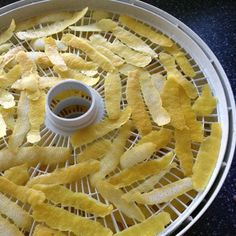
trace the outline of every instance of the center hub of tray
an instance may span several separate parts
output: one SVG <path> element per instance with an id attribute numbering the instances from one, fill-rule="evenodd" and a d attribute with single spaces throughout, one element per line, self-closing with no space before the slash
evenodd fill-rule
<path id="1" fill-rule="evenodd" d="M 70 135 L 77 130 L 85 127 L 95 123 L 101 120 L 104 114 L 104 106 L 102 98 L 97 91 L 81 82 L 74 80 L 70 79 L 62 82 L 58 84 L 50 89 L 47 95 L 46 104 L 46 117 L 45 124 L 47 128 L 56 133 L 63 135 Z"/>

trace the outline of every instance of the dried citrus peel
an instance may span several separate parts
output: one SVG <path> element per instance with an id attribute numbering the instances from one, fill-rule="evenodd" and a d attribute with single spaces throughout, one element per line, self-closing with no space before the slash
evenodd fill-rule
<path id="1" fill-rule="evenodd" d="M 57 207 L 47 204 L 41 204 L 34 207 L 33 208 L 33 218 L 37 221 L 46 223 L 49 227 L 62 231 L 67 231 L 72 232 L 76 235 L 91 236 L 91 235 L 96 236 L 109 236 L 113 235 L 111 230 L 104 227 L 99 223 L 95 221 L 90 220 L 84 217 L 78 216 L 65 210 L 62 208 Z"/>
<path id="2" fill-rule="evenodd" d="M 3 177 L 0 177 L 0 191 L 3 193 L 8 194 L 19 200 L 24 203 L 28 203 L 31 205 L 36 205 L 42 203 L 45 199 L 46 198 L 44 194 L 42 192 L 29 188 L 30 187 L 16 185 L 16 184 Z"/>
<path id="3" fill-rule="evenodd" d="M 162 91 L 161 96 L 163 104 L 163 107 L 167 110 L 170 115 L 171 119 L 170 124 L 175 128 L 181 130 L 182 130 L 187 127 L 186 126 L 185 118 L 182 110 L 180 98 L 181 97 L 180 90 L 180 86 L 176 81 L 174 77 L 170 76 L 169 77 L 165 83 L 164 87 Z"/>
<path id="4" fill-rule="evenodd" d="M 16 152 L 11 151 L 13 150 L 6 149 L 0 150 L 0 171 L 3 171 L 15 166 L 21 165 L 27 163 L 29 167 L 30 166 L 34 166 L 40 163 L 45 164 L 43 165 L 63 163 L 67 161 L 70 157 L 70 149 L 62 147 L 46 147 L 32 146 L 30 147 L 22 147 Z"/>
<path id="5" fill-rule="evenodd" d="M 147 134 L 152 130 L 152 126 L 150 118 L 148 113 L 145 108 L 145 106 L 141 93 L 140 89 L 139 80 L 142 75 L 142 70 L 135 70 L 137 71 L 129 72 L 127 83 L 126 92 L 127 101 L 132 110 L 132 119 L 136 127 L 141 135 L 143 135 Z"/>
<path id="6" fill-rule="evenodd" d="M 94 61 L 95 63 L 99 64 L 100 67 L 106 71 L 107 71 L 111 72 L 115 70 L 115 68 L 112 64 L 109 59 L 102 54 L 91 45 L 88 40 L 81 38 L 74 36 L 76 35 L 68 34 L 64 34 L 62 38 L 62 42 L 69 46 L 80 49 L 86 53 L 90 59 Z"/>
<path id="7" fill-rule="evenodd" d="M 121 198 L 124 193 L 122 190 L 114 188 L 114 186 L 105 181 L 98 181 L 96 184 L 96 188 L 102 196 L 104 198 L 113 204 L 121 211 L 127 216 L 131 218 L 135 219 L 139 221 L 143 221 L 145 218 L 144 214 L 142 212 L 138 206 L 134 203 L 129 203 L 124 200 Z"/>
<path id="8" fill-rule="evenodd" d="M 49 37 L 45 39 L 45 53 L 47 57 L 48 57 L 52 64 L 56 66 L 62 71 L 66 71 L 68 69 L 66 64 L 62 57 L 59 53 L 57 49 L 56 42 L 52 37 Z"/>
<path id="9" fill-rule="evenodd" d="M 201 94 L 194 103 L 192 107 L 192 108 L 197 115 L 203 116 L 207 116 L 211 114 L 215 108 L 217 103 L 217 102 L 216 98 L 212 96 L 210 88 L 208 84 L 204 85 L 203 85 L 202 89 L 202 93 Z"/>
<path id="10" fill-rule="evenodd" d="M 134 236 L 138 235 L 149 236 L 154 236 L 160 234 L 165 228 L 165 226 L 171 222 L 171 218 L 169 214 L 165 212 L 162 212 L 157 215 L 155 215 L 147 219 L 141 223 L 135 225 L 130 227 L 129 228 L 115 234 L 113 235 L 116 236 Z"/>
<path id="11" fill-rule="evenodd" d="M 0 212 L 5 215 L 13 221 L 16 226 L 25 230 L 29 233 L 33 220 L 29 213 L 24 210 L 17 204 L 9 199 L 1 193 L 0 194 Z"/>
<path id="12" fill-rule="evenodd" d="M 40 141 L 41 137 L 40 132 L 40 128 L 44 121 L 45 113 L 45 102 L 46 96 L 44 92 L 41 92 L 41 95 L 37 101 L 30 100 L 29 105 L 29 113 L 28 118 L 29 116 L 30 129 L 27 135 L 27 141 L 30 143 L 35 143 L 39 141 Z"/>
<path id="13" fill-rule="evenodd" d="M 148 108 L 153 120 L 158 126 L 162 126 L 168 124 L 170 121 L 170 116 L 169 114 L 162 105 L 162 101 L 159 93 L 154 87 L 150 78 L 150 74 L 149 73 L 145 71 L 146 72 L 141 73 L 140 79 L 140 83 L 141 89 L 144 99 L 145 102 Z"/>
<path id="14" fill-rule="evenodd" d="M 144 54 L 149 55 L 153 57 L 156 57 L 157 55 L 144 41 L 136 36 L 130 32 L 121 27 L 119 27 L 117 23 L 109 19 L 101 19 L 97 24 L 101 29 L 107 31 L 111 31 L 114 35 L 116 37 L 125 44 L 131 48 L 135 50 Z"/>
<path id="15" fill-rule="evenodd" d="M 45 194 L 46 198 L 55 203 L 56 204 L 61 204 L 64 206 L 73 207 L 73 208 L 85 211 L 88 213 L 93 214 L 97 216 L 104 217 L 112 212 L 113 208 L 112 205 L 107 205 L 100 202 L 90 197 L 86 194 L 85 193 L 81 193 L 73 192 L 66 188 L 62 186 L 58 185 L 46 185 L 38 184 L 33 186 L 34 189 L 41 191 Z"/>
<path id="16" fill-rule="evenodd" d="M 90 41 L 94 44 L 98 44 L 109 49 L 114 53 L 123 58 L 129 64 L 139 67 L 144 67 L 148 65 L 151 61 L 151 56 L 145 55 L 139 52 L 133 50 L 118 40 L 116 40 L 112 43 L 109 42 L 103 37 L 100 35 L 96 34 L 89 37 Z"/>
<path id="17" fill-rule="evenodd" d="M 163 169 L 167 168 L 168 165 L 171 164 L 173 157 L 173 152 L 170 152 L 160 159 L 156 160 L 153 160 L 139 164 L 136 165 L 132 167 L 125 169 L 118 173 L 108 179 L 108 182 L 112 184 L 115 188 L 120 188 L 131 185 L 133 183 L 139 180 L 142 180 L 152 175 L 160 173 Z"/>
<path id="18" fill-rule="evenodd" d="M 176 163 L 171 163 L 167 168 L 162 170 L 159 174 L 154 175 L 150 177 L 136 187 L 132 189 L 121 197 L 127 201 L 132 198 L 132 194 L 136 192 L 141 192 L 139 193 L 147 192 L 153 190 L 156 184 L 159 183 L 159 182 L 163 176 L 169 172 L 172 168 L 176 168 Z"/>
<path id="19" fill-rule="evenodd" d="M 131 167 L 151 157 L 151 155 L 155 152 L 156 148 L 156 146 L 154 143 L 148 142 L 150 143 L 144 143 L 134 147 L 126 151 L 120 158 L 120 164 L 122 169 Z"/>
<path id="20" fill-rule="evenodd" d="M 210 136 L 206 137 L 204 141 L 202 142 L 196 158 L 196 160 L 193 167 L 193 177 L 192 175 L 194 189 L 198 191 L 203 191 L 204 189 L 207 185 L 215 167 L 217 161 L 220 148 L 221 140 L 221 127 L 219 123 L 212 123 L 211 128 L 211 132 Z"/>
<path id="21" fill-rule="evenodd" d="M 15 167 L 10 168 L 4 172 L 4 177 L 16 184 L 19 185 L 24 185 L 29 179 L 28 167 L 26 163 Z"/>
<path id="22" fill-rule="evenodd" d="M 125 149 L 126 142 L 130 135 L 130 131 L 132 126 L 131 121 L 129 121 L 121 127 L 117 136 L 114 140 L 111 146 L 111 147 L 104 157 L 100 162 L 100 167 L 99 171 L 95 173 L 90 176 L 90 182 L 94 187 L 97 181 L 104 179 L 109 173 L 110 173 L 116 169 L 119 164 L 121 155 L 124 153 Z"/>
<path id="23" fill-rule="evenodd" d="M 77 156 L 78 163 L 79 162 L 85 161 L 91 159 L 99 159 L 105 155 L 110 149 L 111 147 L 111 143 L 109 140 L 105 139 L 101 139 L 93 143 L 89 146 L 81 153 L 80 152 Z"/>
<path id="24" fill-rule="evenodd" d="M 71 183 L 76 181 L 84 177 L 97 171 L 98 171 L 100 166 L 98 161 L 94 160 L 90 160 L 86 162 L 81 162 L 81 163 L 70 166 L 66 168 L 62 168 L 58 169 L 53 172 L 38 176 L 33 178 L 28 181 L 27 186 L 32 186 L 36 184 L 62 184 Z"/>
<path id="25" fill-rule="evenodd" d="M 132 202 L 133 201 L 134 201 L 141 204 L 146 204 L 150 205 L 157 204 L 170 201 L 179 196 L 193 189 L 192 180 L 191 178 L 187 177 L 188 178 L 181 179 L 175 182 L 171 183 L 159 188 L 155 189 L 150 192 L 141 194 L 142 193 L 137 192 L 133 193 L 128 200 Z"/>
<path id="26" fill-rule="evenodd" d="M 71 138 L 71 142 L 74 147 L 78 147 L 91 142 L 101 137 L 115 129 L 119 128 L 129 120 L 131 114 L 131 110 L 129 106 L 122 111 L 121 112 L 121 116 L 116 120 L 110 120 L 106 118 L 102 121 L 98 123 L 85 128 L 79 130 L 74 133 Z"/>
<path id="27" fill-rule="evenodd" d="M 191 133 L 189 130 L 183 129 L 185 130 L 175 130 L 175 151 L 178 158 L 180 162 L 180 166 L 185 176 L 189 176 L 192 175 L 193 159 L 193 155 L 191 147 Z"/>
<path id="28" fill-rule="evenodd" d="M 20 231 L 15 225 L 11 223 L 5 218 L 3 218 L 0 214 L 0 235 L 11 236 L 24 236 L 24 234 L 20 232 Z"/>
<path id="29" fill-rule="evenodd" d="M 121 95 L 122 97 L 121 91 L 122 93 L 121 79 L 118 73 L 111 73 L 113 74 L 108 74 L 105 79 L 104 85 L 105 97 L 105 105 L 108 117 L 110 118 L 108 119 L 118 119 L 120 115 L 121 110 L 120 109 Z"/>
<path id="30" fill-rule="evenodd" d="M 161 63 L 165 68 L 165 69 L 167 72 L 167 80 L 168 78 L 171 74 L 178 84 L 182 86 L 186 93 L 191 99 L 195 99 L 197 96 L 197 91 L 194 85 L 183 76 L 180 71 L 176 68 L 175 59 L 172 55 L 165 53 L 161 52 L 160 54 L 159 52 L 159 59 Z"/>
<path id="31" fill-rule="evenodd" d="M 0 104 L 4 109 L 8 109 L 13 107 L 15 106 L 15 102 L 14 97 L 11 93 L 4 89 L 1 89 L 0 87 Z"/>
<path id="32" fill-rule="evenodd" d="M 29 120 L 28 116 L 29 106 L 29 100 L 27 97 L 25 92 L 23 90 L 20 95 L 20 97 L 17 108 L 17 117 L 15 125 L 12 133 L 9 139 L 8 146 L 10 150 L 15 151 L 17 150 L 19 146 L 23 143 L 24 139 L 30 128 Z"/>
<path id="33" fill-rule="evenodd" d="M 0 45 L 6 42 L 13 36 L 13 32 L 15 31 L 16 25 L 14 20 L 13 18 L 10 24 L 9 28 L 0 34 Z"/>
<path id="34" fill-rule="evenodd" d="M 82 11 L 74 13 L 71 18 L 67 19 L 66 19 L 63 21 L 57 21 L 53 23 L 46 27 L 35 29 L 24 31 L 20 31 L 16 33 L 16 35 L 19 39 L 24 40 L 30 40 L 38 38 L 46 37 L 60 32 L 64 30 L 64 29 L 80 20 L 86 13 L 88 9 L 89 8 L 84 8 Z"/>
<path id="35" fill-rule="evenodd" d="M 34 231 L 33 236 L 43 236 L 41 235 L 46 236 L 65 236 L 65 234 L 59 231 L 55 230 L 54 230 L 43 225 L 38 224 L 35 228 Z"/>
<path id="36" fill-rule="evenodd" d="M 151 27 L 147 26 L 140 22 L 139 22 L 132 18 L 128 16 L 120 16 L 119 19 L 120 22 L 131 29 L 135 32 L 143 37 L 147 38 L 153 42 L 161 46 L 166 47 L 170 47 L 173 45 L 173 41 L 166 36 L 153 30 Z"/>

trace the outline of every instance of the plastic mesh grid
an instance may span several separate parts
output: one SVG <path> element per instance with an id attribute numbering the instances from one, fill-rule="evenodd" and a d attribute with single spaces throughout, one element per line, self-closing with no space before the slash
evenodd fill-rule
<path id="1" fill-rule="evenodd" d="M 190 191 L 168 203 L 152 205 L 152 206 L 145 205 L 141 208 L 147 217 L 158 213 L 163 210 L 168 210 L 171 214 L 172 218 L 171 223 L 165 230 L 166 232 L 172 224 L 176 224 L 184 212 L 187 209 L 193 205 L 198 196 L 197 192 L 193 191 Z M 115 207 L 112 213 L 104 218 L 100 218 L 79 210 L 74 209 L 69 207 L 68 210 L 74 213 L 102 223 L 105 227 L 109 227 L 114 233 L 122 230 L 130 226 L 138 223 L 136 220 L 128 218 Z M 43 125 L 41 128 L 41 140 L 36 144 L 40 146 L 50 146 L 71 147 L 70 142 L 70 137 L 66 137 L 56 134 L 49 130 Z M 36 167 L 31 167 L 29 170 L 31 178 L 43 174 L 50 172 L 60 167 L 65 167 L 76 163 L 76 155 L 81 152 L 87 147 L 83 145 L 80 149 L 74 150 L 70 160 L 63 165 L 49 166 L 42 166 L 40 162 Z M 102 198 L 100 194 L 91 186 L 87 177 L 86 177 L 75 183 L 66 185 L 71 190 L 85 193 L 94 198 L 104 203 L 109 204 L 109 202 Z M 194 60 L 180 45 L 178 45 L 184 52 L 196 73 L 196 77 L 191 81 L 197 89 L 198 93 L 200 93 L 202 85 L 207 84 L 207 79 Z M 174 161 L 178 164 L 177 168 L 171 171 L 162 178 L 156 186 L 156 188 L 175 181 L 181 178 L 181 172 L 177 158 L 175 157 Z M 217 109 L 212 114 L 206 117 L 198 117 L 204 127 L 205 135 L 208 135 L 210 131 L 210 124 L 218 120 Z M 160 73 L 165 76 L 166 72 L 164 68 L 157 59 L 153 59 L 151 63 L 146 68 L 151 74 Z M 98 74 L 101 79 L 93 88 L 97 90 L 104 99 L 104 79 L 106 75 L 105 71 L 99 69 Z M 166 147 L 156 152 L 151 158 L 156 159 L 160 158 L 168 152 L 174 149 L 174 140 Z M 133 130 L 125 148 L 128 149 L 135 145 L 140 138 L 140 136 L 137 131 Z M 28 50 L 34 51 L 28 41 L 21 41 L 14 35 L 11 41 L 15 46 L 22 46 Z M 84 25 L 93 23 L 92 15 L 93 11 L 90 10 L 76 25 Z M 121 107 L 124 108 L 127 104 L 125 96 L 125 90 L 127 77 L 122 74 L 122 94 Z M 38 67 L 39 74 L 42 76 L 56 76 L 56 75 L 51 68 L 45 69 Z M 147 44 L 158 53 L 162 51 L 163 49 L 146 38 L 141 37 Z M 0 149 L 3 149 L 7 147 L 8 138 L 12 131 L 8 130 L 6 137 L 0 139 Z M 82 32 L 75 32 L 68 29 L 63 33 L 68 32 L 73 33 L 80 37 L 87 38 L 94 33 Z M 79 50 L 68 47 L 68 52 L 74 53 L 79 55 L 86 60 L 89 60 L 85 54 Z M 110 43 L 117 39 L 110 33 L 99 33 L 107 39 Z M 198 153 L 199 143 L 193 143 L 192 148 L 194 159 Z M 27 211 L 31 212 L 31 210 L 27 204 L 22 205 L 22 203 L 10 197 L 10 199 L 14 200 Z M 138 181 L 127 188 L 123 188 L 124 192 L 128 191 L 132 188 L 138 185 Z M 16 91 L 10 90 L 15 97 L 16 103 L 18 100 L 20 95 Z M 116 132 L 113 132 L 104 137 L 112 139 L 116 136 Z M 28 235 L 32 235 L 36 224 L 34 222 Z M 112 20 L 117 21 L 119 16 L 116 14 L 112 14 Z M 60 39 L 61 33 L 54 35 L 54 39 Z M 153 122 L 153 129 L 158 131 L 159 127 Z M 139 37 L 137 34 L 128 28 L 121 25 L 123 27 Z M 118 167 L 114 172 L 110 174 L 111 176 L 120 171 Z M 26 142 L 22 146 L 31 146 L 31 144 Z M 41 25 L 38 27 L 43 27 L 48 25 Z"/>

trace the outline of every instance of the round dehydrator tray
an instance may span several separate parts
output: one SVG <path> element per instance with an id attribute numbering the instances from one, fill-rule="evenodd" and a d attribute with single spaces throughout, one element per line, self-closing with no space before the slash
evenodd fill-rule
<path id="1" fill-rule="evenodd" d="M 104 0 L 100 1 L 96 0 L 54 0 L 50 1 L 44 0 L 23 0 L 0 9 L 0 29 L 6 27 L 13 17 L 18 22 L 34 16 L 50 12 L 70 10 L 73 11 L 80 10 L 88 5 L 89 11 L 83 19 L 77 23 L 80 25 L 89 23 L 93 10 L 104 10 L 112 13 L 112 19 L 117 21 L 119 14 L 128 15 L 152 26 L 179 44 L 189 60 L 197 74 L 193 81 L 198 91 L 204 83 L 208 83 L 218 101 L 217 108 L 214 113 L 201 120 L 207 133 L 211 122 L 220 121 L 222 129 L 222 138 L 218 161 L 210 180 L 205 190 L 194 197 L 186 192 L 185 196 L 189 203 L 183 202 L 177 198 L 175 199 L 181 206 L 181 212 L 171 203 L 159 205 L 155 208 L 145 206 L 150 215 L 156 214 L 164 208 L 168 207 L 176 214 L 176 218 L 166 228 L 162 235 L 168 235 L 174 232 L 174 235 L 181 235 L 189 229 L 194 224 L 210 205 L 220 189 L 225 179 L 230 167 L 233 157 L 236 139 L 235 130 L 235 125 L 236 116 L 234 98 L 227 78 L 218 60 L 207 46 L 197 35 L 181 22 L 167 13 L 157 8 L 143 2 L 134 0 L 122 0 L 112 1 Z M 54 133 L 42 125 L 41 130 L 42 140 L 37 144 L 43 146 L 60 146 L 69 147 L 71 138 Z M 117 232 L 127 227 L 126 219 L 120 211 L 115 208 L 113 212 L 110 216 L 110 223 L 112 223 L 113 230 Z M 99 200 L 99 195 L 95 190 L 91 192 L 90 184 L 86 177 L 74 185 L 69 187 L 76 190 L 79 188 L 91 196 Z M 146 66 L 150 73 L 163 72 L 164 70 L 162 66 L 157 60 Z M 51 170 L 49 165 L 44 171 L 40 170 L 40 163 L 35 167 L 30 167 L 31 178 Z M 101 96 L 104 96 L 103 86 L 104 76 L 102 71 L 100 73 L 101 81 L 93 87 L 99 92 Z M 15 35 L 13 44 L 22 46 L 26 45 L 31 46 L 27 42 L 19 41 Z M 8 136 L 0 139 L 0 149 L 6 148 Z M 138 135 L 132 132 L 132 139 L 130 139 L 130 147 L 138 140 Z M 75 211 L 76 214 L 80 214 L 94 220 L 98 219 L 93 216 L 79 211 Z M 161 50 L 157 45 L 151 45 L 150 40 L 145 42 L 158 52 Z M 156 153 L 162 155 L 174 147 L 170 146 L 167 150 L 162 150 Z M 106 227 L 108 223 L 105 219 L 100 221 Z M 29 235 L 32 235 L 35 224 L 33 224 Z M 172 179 L 179 179 L 172 172 Z M 196 154 L 198 149 L 197 148 L 192 151 Z M 28 142 L 22 146 L 30 146 Z M 119 224 L 117 221 L 117 214 L 119 217 Z M 76 150 L 73 157 L 75 161 Z M 88 37 L 84 33 L 82 37 Z M 167 178 L 166 182 L 171 182 Z"/>

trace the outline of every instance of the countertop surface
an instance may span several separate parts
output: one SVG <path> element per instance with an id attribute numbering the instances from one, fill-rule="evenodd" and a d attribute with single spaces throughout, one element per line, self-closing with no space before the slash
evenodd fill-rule
<path id="1" fill-rule="evenodd" d="M 221 63 L 230 81 L 235 97 L 236 93 L 236 0 L 162 0 L 146 0 L 144 1 L 156 6 L 176 17 L 187 25 L 201 37 L 205 41 L 215 54 Z M 236 201 L 233 200 L 233 196 L 236 195 L 236 157 L 235 157 L 231 167 L 230 171 L 224 184 L 218 195 L 206 212 L 200 219 L 186 234 L 188 236 L 196 235 L 201 236 L 236 236 Z M 0 0 L 0 7 L 10 3 L 15 2 L 14 0 Z"/>

